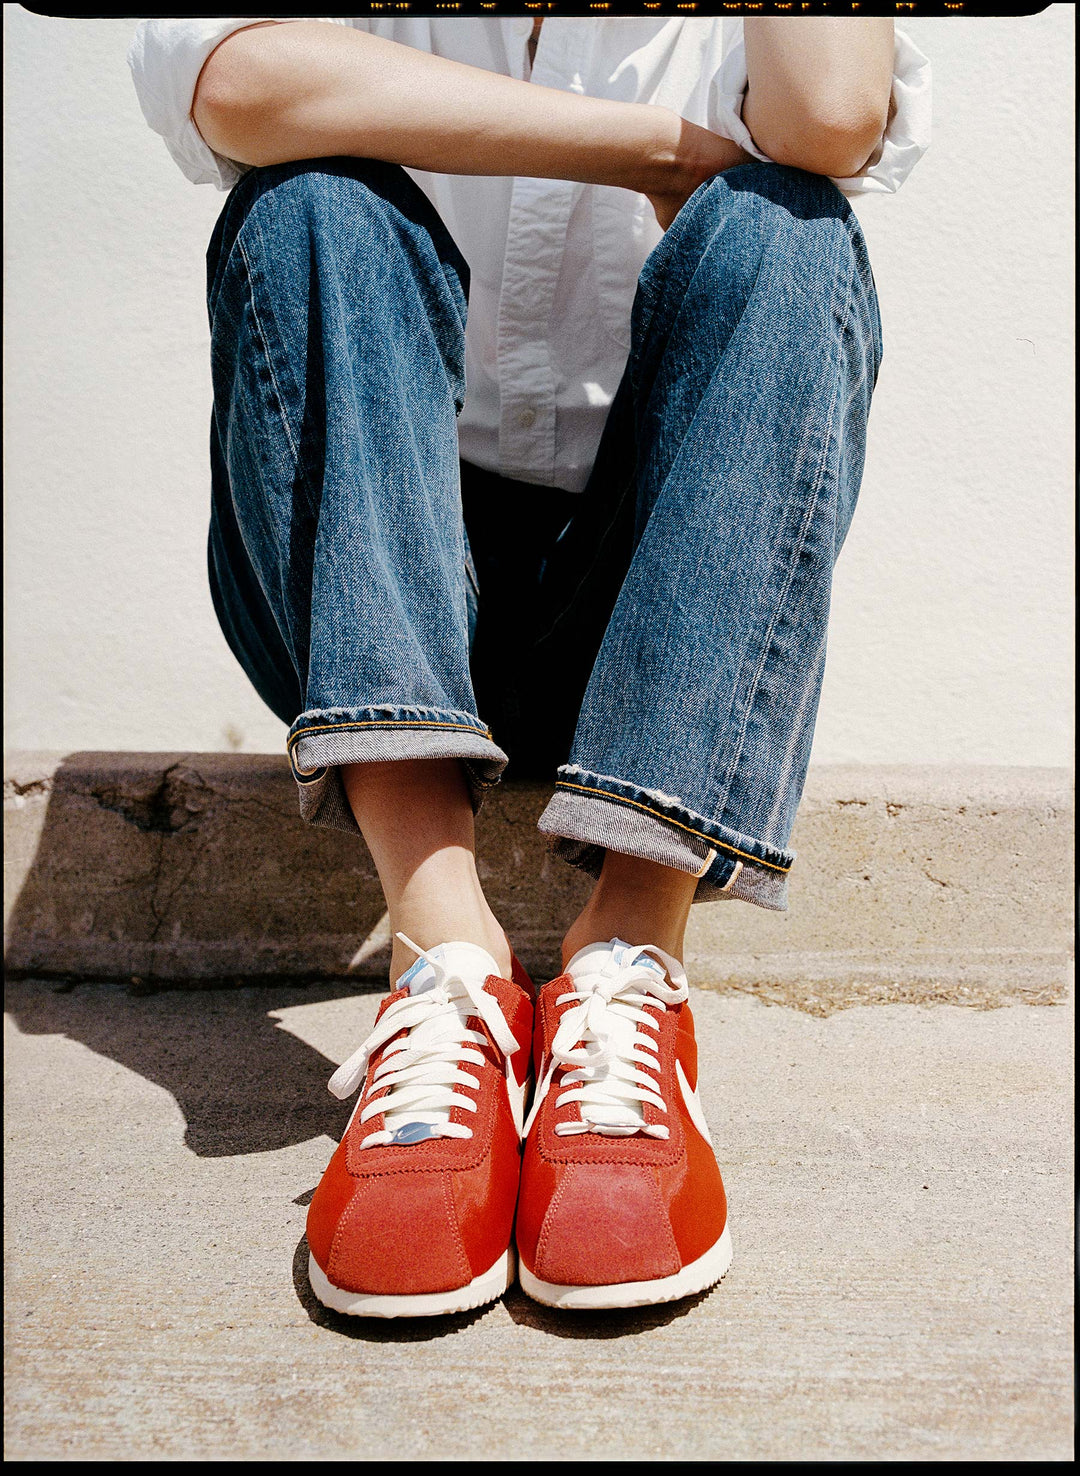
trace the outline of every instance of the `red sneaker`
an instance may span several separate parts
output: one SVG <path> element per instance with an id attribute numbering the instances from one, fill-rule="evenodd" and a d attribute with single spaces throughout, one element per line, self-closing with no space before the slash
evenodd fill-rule
<path id="1" fill-rule="evenodd" d="M 672 1300 L 706 1289 L 722 1277 L 731 1260 L 725 1192 L 696 1090 L 697 1054 L 686 976 L 679 962 L 655 946 L 636 947 L 614 940 L 581 949 L 570 961 L 566 973 L 540 991 L 534 1052 L 538 1088 L 526 1131 L 516 1235 L 521 1289 L 543 1304 L 571 1309 L 635 1306 Z"/>
<path id="2" fill-rule="evenodd" d="M 498 1298 L 513 1280 L 512 1227 L 519 1180 L 523 1110 L 528 1087 L 534 997 L 532 987 L 515 959 L 514 980 L 502 979 L 490 954 L 475 945 L 456 941 L 423 952 L 382 1004 L 371 1036 L 331 1077 L 330 1091 L 344 1098 L 364 1083 L 357 1106 L 311 1202 L 307 1219 L 310 1283 L 321 1302 L 339 1312 L 377 1317 L 422 1316 L 466 1310 Z"/>

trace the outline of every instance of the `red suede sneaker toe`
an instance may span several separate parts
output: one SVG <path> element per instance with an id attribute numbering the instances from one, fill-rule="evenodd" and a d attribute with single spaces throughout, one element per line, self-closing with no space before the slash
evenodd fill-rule
<path id="1" fill-rule="evenodd" d="M 569 963 L 567 973 L 542 989 L 538 1003 L 534 1052 L 538 1091 L 527 1129 L 516 1230 L 521 1288 L 538 1301 L 562 1308 L 620 1307 L 668 1301 L 703 1290 L 720 1279 L 732 1259 L 724 1187 L 696 1090 L 697 1052 L 685 973 L 676 960 L 656 947 L 634 947 L 616 940 L 582 949 Z"/>

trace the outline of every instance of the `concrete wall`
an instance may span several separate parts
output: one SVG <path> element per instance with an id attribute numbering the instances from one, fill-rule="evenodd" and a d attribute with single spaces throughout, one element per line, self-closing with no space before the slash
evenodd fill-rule
<path id="1" fill-rule="evenodd" d="M 1058 3 L 1033 19 L 905 21 L 936 67 L 936 143 L 899 195 L 860 204 L 882 300 L 887 352 L 876 401 L 862 505 L 838 571 L 830 661 L 815 753 L 817 762 L 1063 764 L 1071 759 L 1071 547 L 1073 6 Z M 217 632 L 204 577 L 209 389 L 201 258 L 222 197 L 187 183 L 141 120 L 124 59 L 132 21 L 48 19 L 5 5 L 7 135 L 7 560 L 9 745 L 30 748 L 279 750 L 284 732 L 249 689 Z"/>
<path id="2" fill-rule="evenodd" d="M 391 938 L 382 893 L 371 859 L 349 834 L 298 824 L 294 784 L 284 755 L 98 753 L 11 755 L 5 758 L 5 966 L 8 973 L 135 981 L 138 985 L 342 977 L 385 981 Z M 692 908 L 685 961 L 695 985 L 740 992 L 818 1013 L 869 1003 L 945 1003 L 986 1008 L 1020 1001 L 1052 1005 L 1066 997 L 1072 936 L 1071 873 L 1073 806 L 1069 773 L 1057 768 L 817 766 L 812 771 L 792 841 L 798 856 L 789 913 L 718 903 Z M 550 793 L 547 785 L 505 783 L 487 801 L 479 836 L 478 869 L 486 894 L 533 979 L 551 978 L 559 968 L 561 935 L 592 889 L 589 877 L 551 857 L 534 824 Z"/>

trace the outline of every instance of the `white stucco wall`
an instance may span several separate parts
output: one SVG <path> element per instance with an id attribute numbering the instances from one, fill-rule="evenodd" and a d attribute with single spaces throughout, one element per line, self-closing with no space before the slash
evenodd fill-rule
<path id="1" fill-rule="evenodd" d="M 819 762 L 1063 764 L 1071 761 L 1072 500 L 1073 5 L 1057 4 L 1033 19 L 916 19 L 904 23 L 935 64 L 936 142 L 899 195 L 860 203 L 881 299 L 886 341 L 860 509 L 837 571 L 829 664 L 814 755 Z M 206 585 L 208 368 L 202 255 L 223 196 L 187 183 L 141 120 L 124 58 L 132 21 L 47 19 L 5 4 L 7 223 L 7 747 L 278 750 L 285 732 L 249 689 L 217 630 Z"/>

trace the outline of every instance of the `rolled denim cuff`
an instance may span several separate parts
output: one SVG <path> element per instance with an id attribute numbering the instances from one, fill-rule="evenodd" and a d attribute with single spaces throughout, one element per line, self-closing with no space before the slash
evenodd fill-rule
<path id="1" fill-rule="evenodd" d="M 347 799 L 340 771 L 342 764 L 453 757 L 460 760 L 469 786 L 474 812 L 480 809 L 485 792 L 497 784 L 508 757 L 491 739 L 490 732 L 477 717 L 465 712 L 386 706 L 352 709 L 310 710 L 300 715 L 291 726 L 287 742 L 293 776 L 298 786 L 301 818 L 312 824 L 356 833 L 360 831 Z"/>
<path id="2" fill-rule="evenodd" d="M 694 902 L 736 898 L 773 911 L 787 911 L 787 878 L 796 854 L 776 849 L 688 809 L 680 800 L 612 777 L 593 774 L 571 765 L 559 768 L 555 794 L 538 821 L 539 830 L 553 837 L 552 852 L 568 862 L 598 877 L 607 849 L 638 857 L 689 873 L 699 879 Z"/>

